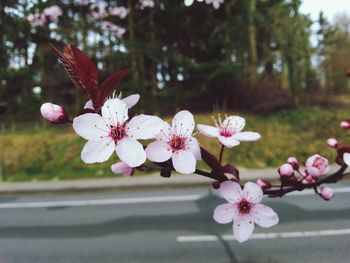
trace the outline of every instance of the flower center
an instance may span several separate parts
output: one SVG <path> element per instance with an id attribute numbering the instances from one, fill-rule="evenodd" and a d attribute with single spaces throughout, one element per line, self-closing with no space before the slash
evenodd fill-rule
<path id="1" fill-rule="evenodd" d="M 323 159 L 317 157 L 314 162 L 313 165 L 315 167 L 318 169 L 320 169 L 324 168 L 325 164 L 324 166 L 324 162 Z"/>
<path id="2" fill-rule="evenodd" d="M 122 125 L 119 125 L 112 127 L 110 132 L 110 136 L 112 137 L 115 142 L 119 141 L 124 138 L 127 134 L 126 135 L 125 127 Z"/>
<path id="3" fill-rule="evenodd" d="M 246 214 L 250 212 L 252 205 L 251 203 L 245 200 L 242 200 L 238 205 L 239 210 L 241 214 Z"/>
<path id="4" fill-rule="evenodd" d="M 171 140 L 170 139 L 169 144 L 173 151 L 176 151 L 181 150 L 185 148 L 186 144 L 185 145 L 186 138 L 181 136 L 175 136 L 177 135 L 173 136 Z"/>
<path id="5" fill-rule="evenodd" d="M 219 131 L 221 136 L 227 137 L 231 137 L 234 133 L 234 130 L 232 128 L 231 129 L 229 125 L 225 126 L 221 125 L 223 126 L 221 126 Z"/>

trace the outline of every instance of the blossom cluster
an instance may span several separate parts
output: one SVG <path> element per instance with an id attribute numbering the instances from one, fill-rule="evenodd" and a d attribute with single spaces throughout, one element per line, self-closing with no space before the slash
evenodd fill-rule
<path id="1" fill-rule="evenodd" d="M 26 17 L 26 21 L 28 21 L 33 27 L 44 26 L 52 22 L 53 23 L 58 23 L 59 19 L 59 17 L 63 14 L 62 10 L 59 6 L 55 5 L 54 5 L 44 9 L 41 13 L 30 14 Z"/>
<path id="2" fill-rule="evenodd" d="M 216 9 L 219 9 L 221 4 L 225 3 L 224 2 L 224 0 L 205 0 L 206 3 L 206 4 L 211 5 Z M 190 6 L 196 1 L 194 0 L 185 0 L 184 2 L 186 6 Z M 195 0 L 198 2 L 203 2 L 204 0 Z"/>

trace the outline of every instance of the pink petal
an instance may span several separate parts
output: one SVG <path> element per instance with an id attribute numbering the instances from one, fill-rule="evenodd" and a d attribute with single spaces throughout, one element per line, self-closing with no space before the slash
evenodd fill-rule
<path id="1" fill-rule="evenodd" d="M 122 101 L 126 104 L 129 109 L 135 105 L 136 105 L 140 98 L 140 95 L 138 94 L 134 94 L 132 95 L 131 95 L 122 99 Z"/>
<path id="2" fill-rule="evenodd" d="M 146 151 L 147 158 L 151 161 L 156 162 L 162 162 L 166 161 L 170 159 L 172 155 L 172 151 L 168 144 L 164 142 L 160 141 L 154 141 L 148 145 L 145 151 Z"/>
<path id="3" fill-rule="evenodd" d="M 100 163 L 105 161 L 108 160 L 110 156 L 111 156 L 115 149 L 115 144 L 111 137 L 104 137 L 103 138 L 95 139 L 87 141 L 81 153 L 81 157 L 84 162 L 87 163 Z"/>
<path id="4" fill-rule="evenodd" d="M 215 211 L 214 209 L 214 213 L 213 217 L 216 222 L 222 224 L 224 224 L 232 222 L 234 217 L 238 215 L 235 208 L 233 204 L 229 203 L 225 203 L 227 204 L 222 204 L 216 207 Z"/>
<path id="5" fill-rule="evenodd" d="M 349 166 L 350 166 L 350 153 L 344 153 L 343 155 L 343 159 L 346 165 Z"/>
<path id="6" fill-rule="evenodd" d="M 104 120 L 109 124 L 113 126 L 115 126 L 118 124 L 123 124 L 127 119 L 128 121 L 128 109 L 125 103 L 119 99 L 115 98 L 116 99 L 110 99 L 105 102 L 102 108 L 101 112 Z"/>
<path id="7" fill-rule="evenodd" d="M 279 223 L 279 218 L 277 214 L 269 207 L 262 204 L 257 204 L 253 206 L 251 211 L 250 214 L 253 218 L 255 223 L 262 227 L 267 228 L 271 227 Z"/>
<path id="8" fill-rule="evenodd" d="M 220 136 L 218 138 L 220 142 L 220 143 L 229 148 L 231 148 L 240 144 L 241 143 L 232 137 L 228 137 Z"/>
<path id="9" fill-rule="evenodd" d="M 73 119 L 73 125 L 72 125 L 75 132 L 80 136 L 87 140 L 96 139 L 102 136 L 103 137 L 109 136 L 110 130 L 109 126 L 107 124 L 101 116 L 95 113 L 87 113 L 82 115 L 81 115 Z"/>
<path id="10" fill-rule="evenodd" d="M 132 118 L 128 124 L 126 126 L 126 131 L 128 135 L 129 136 L 134 139 L 149 139 L 153 138 L 158 134 L 159 134 L 164 122 L 159 118 L 155 116 L 153 116 L 141 114 L 136 116 Z"/>
<path id="11" fill-rule="evenodd" d="M 226 199 L 229 203 L 236 203 L 240 202 L 243 192 L 240 185 L 238 183 L 231 181 L 225 181 L 220 184 L 220 186 L 219 191 L 221 196 Z"/>
<path id="12" fill-rule="evenodd" d="M 199 133 L 203 134 L 204 136 L 211 137 L 218 137 L 220 136 L 219 129 L 217 127 L 206 125 L 198 124 L 197 126 Z"/>
<path id="13" fill-rule="evenodd" d="M 94 110 L 94 109 L 93 105 L 92 100 L 89 100 L 85 103 L 84 108 L 85 109 L 89 109 Z"/>
<path id="14" fill-rule="evenodd" d="M 223 122 L 221 126 L 224 127 L 229 127 L 235 132 L 233 133 L 237 133 L 239 132 L 244 128 L 245 124 L 245 119 L 239 116 L 228 116 Z"/>
<path id="15" fill-rule="evenodd" d="M 259 133 L 255 132 L 241 132 L 234 134 L 232 137 L 237 140 L 240 141 L 256 141 L 260 139 L 261 137 L 261 135 Z"/>
<path id="16" fill-rule="evenodd" d="M 196 159 L 194 155 L 191 151 L 185 150 L 181 150 L 172 154 L 172 162 L 174 167 L 177 172 L 184 174 L 190 174 L 195 172 L 196 168 Z"/>
<path id="17" fill-rule="evenodd" d="M 161 130 L 160 128 L 160 133 L 154 137 L 158 140 L 160 140 L 167 143 L 169 140 L 170 142 L 171 134 L 171 128 L 169 124 L 165 122 L 164 121 Z"/>
<path id="18" fill-rule="evenodd" d="M 201 158 L 201 152 L 199 143 L 197 139 L 193 137 L 192 137 L 188 140 L 190 140 L 189 144 L 187 145 L 190 151 L 192 151 L 196 158 L 196 160 L 200 160 Z"/>
<path id="19" fill-rule="evenodd" d="M 233 228 L 233 232 L 234 236 L 239 242 L 243 242 L 249 239 L 249 238 L 252 234 L 254 230 L 254 222 L 252 218 L 248 215 L 243 215 L 245 216 L 240 216 L 234 219 Z"/>
<path id="20" fill-rule="evenodd" d="M 124 138 L 117 144 L 116 151 L 119 158 L 130 167 L 137 167 L 143 164 L 146 160 L 146 154 L 143 148 L 142 144 L 135 140 L 128 138 Z"/>
<path id="21" fill-rule="evenodd" d="M 134 170 L 133 168 L 122 162 L 118 162 L 118 163 L 112 165 L 111 168 L 112 172 L 116 174 L 121 174 L 125 176 L 131 176 L 133 174 Z"/>
<path id="22" fill-rule="evenodd" d="M 248 202 L 251 202 L 256 204 L 261 202 L 263 196 L 263 192 L 261 188 L 261 187 L 256 184 L 251 182 L 247 182 L 244 187 L 243 190 L 243 194 L 245 198 Z"/>
<path id="23" fill-rule="evenodd" d="M 172 123 L 172 132 L 176 134 L 177 135 L 192 135 L 194 127 L 195 124 L 193 114 L 186 110 L 184 110 L 179 112 L 174 116 Z"/>

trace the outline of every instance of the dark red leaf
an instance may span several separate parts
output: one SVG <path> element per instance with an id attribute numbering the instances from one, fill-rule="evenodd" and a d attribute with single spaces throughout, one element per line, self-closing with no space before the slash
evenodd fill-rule
<path id="1" fill-rule="evenodd" d="M 219 162 L 217 158 L 213 155 L 203 148 L 201 146 L 201 155 L 203 160 L 211 169 L 217 173 L 220 171 L 221 174 L 223 174 L 222 171 L 222 167 Z"/>
<path id="2" fill-rule="evenodd" d="M 102 106 L 107 97 L 110 95 L 115 88 L 118 83 L 131 71 L 128 70 L 121 70 L 111 75 L 101 84 L 100 91 L 100 99 L 99 101 L 100 105 L 98 106 Z"/>
<path id="3" fill-rule="evenodd" d="M 229 164 L 226 164 L 223 168 L 223 172 L 226 173 L 233 175 L 237 180 L 238 181 L 240 181 L 239 172 L 239 170 L 233 166 Z"/>

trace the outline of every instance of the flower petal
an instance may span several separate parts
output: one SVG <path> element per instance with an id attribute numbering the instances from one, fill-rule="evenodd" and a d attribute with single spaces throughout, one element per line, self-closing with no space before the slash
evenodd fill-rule
<path id="1" fill-rule="evenodd" d="M 254 220 L 255 223 L 262 227 L 267 228 L 271 227 L 279 223 L 279 218 L 277 214 L 269 207 L 262 204 L 257 204 L 253 206 L 251 211 L 250 214 Z"/>
<path id="2" fill-rule="evenodd" d="M 223 122 L 221 126 L 222 127 L 229 127 L 234 133 L 238 133 L 239 132 L 244 128 L 245 124 L 245 119 L 239 116 L 228 116 Z"/>
<path id="3" fill-rule="evenodd" d="M 240 216 L 236 218 L 234 218 L 233 228 L 233 232 L 234 236 L 239 242 L 243 242 L 249 239 L 249 238 L 252 234 L 254 230 L 254 222 L 252 218 L 248 215 L 243 215 L 245 216 Z"/>
<path id="4" fill-rule="evenodd" d="M 101 112 L 104 119 L 109 124 L 113 126 L 124 123 L 128 118 L 128 109 L 125 103 L 119 99 L 115 98 L 116 99 L 110 99 L 105 102 L 102 108 Z"/>
<path id="5" fill-rule="evenodd" d="M 238 183 L 231 181 L 225 181 L 220 184 L 219 192 L 221 196 L 222 197 L 226 199 L 229 203 L 239 203 L 242 198 L 243 192 L 240 185 Z"/>
<path id="6" fill-rule="evenodd" d="M 160 140 L 167 143 L 169 140 L 170 142 L 171 134 L 171 129 L 170 125 L 166 122 L 163 121 L 163 124 L 161 130 L 160 128 L 160 133 L 155 136 L 156 139 L 159 140 Z"/>
<path id="7" fill-rule="evenodd" d="M 187 145 L 190 151 L 192 151 L 196 158 L 196 160 L 201 160 L 201 152 L 199 143 L 197 139 L 193 137 L 192 136 L 189 140 L 189 144 Z"/>
<path id="8" fill-rule="evenodd" d="M 149 139 L 153 138 L 158 134 L 159 134 L 164 122 L 159 118 L 155 116 L 153 116 L 141 114 L 136 116 L 132 118 L 128 124 L 126 126 L 127 133 L 131 138 L 136 139 Z"/>
<path id="9" fill-rule="evenodd" d="M 179 112 L 174 116 L 172 123 L 172 133 L 174 133 L 177 135 L 192 135 L 194 127 L 195 124 L 193 114 L 186 110 L 184 110 Z"/>
<path id="10" fill-rule="evenodd" d="M 195 172 L 196 166 L 196 159 L 194 155 L 191 151 L 184 150 L 180 150 L 172 154 L 172 162 L 174 167 L 177 172 L 184 174 L 190 174 Z"/>
<path id="11" fill-rule="evenodd" d="M 73 119 L 73 125 L 72 125 L 75 132 L 80 136 L 87 140 L 96 139 L 100 137 L 104 137 L 109 135 L 110 129 L 108 125 L 100 115 L 95 113 L 88 113 L 81 115 Z"/>
<path id="12" fill-rule="evenodd" d="M 92 100 L 89 100 L 85 103 L 84 108 L 85 109 L 89 109 L 94 110 L 94 109 L 93 105 Z"/>
<path id="13" fill-rule="evenodd" d="M 255 204 L 260 203 L 262 199 L 263 195 L 263 191 L 262 191 L 261 187 L 256 184 L 251 182 L 247 182 L 244 186 L 243 191 L 243 195 L 246 200 Z"/>
<path id="14" fill-rule="evenodd" d="M 129 166 L 123 162 L 118 162 L 114 164 L 111 167 L 112 172 L 116 174 L 121 174 L 125 176 L 131 176 L 133 174 L 134 170 L 135 169 Z"/>
<path id="15" fill-rule="evenodd" d="M 115 149 L 115 144 L 112 138 L 108 137 L 102 137 L 104 138 L 95 139 L 87 141 L 81 153 L 81 157 L 84 162 L 87 163 L 98 163 L 103 162 L 109 159 L 110 155 L 111 156 Z"/>
<path id="16" fill-rule="evenodd" d="M 346 165 L 349 166 L 350 166 L 350 153 L 344 153 L 343 155 L 343 159 Z"/>
<path id="17" fill-rule="evenodd" d="M 171 149 L 168 144 L 162 141 L 154 141 L 148 145 L 145 151 L 146 151 L 147 158 L 151 161 L 156 162 L 162 162 L 166 161 L 170 159 L 172 155 L 172 153 Z"/>
<path id="18" fill-rule="evenodd" d="M 229 137 L 219 136 L 218 138 L 220 142 L 221 143 L 225 146 L 229 148 L 231 148 L 240 144 L 241 143 L 232 137 L 233 136 Z"/>
<path id="19" fill-rule="evenodd" d="M 122 99 L 122 101 L 126 104 L 129 109 L 135 105 L 136 105 L 140 98 L 140 95 L 138 94 L 134 94 L 132 95 L 131 95 Z"/>
<path id="20" fill-rule="evenodd" d="M 215 208 L 213 217 L 216 222 L 222 224 L 224 224 L 232 222 L 234 217 L 235 217 L 238 215 L 236 210 L 233 204 L 229 203 L 225 203 L 227 204 L 221 204 Z"/>
<path id="21" fill-rule="evenodd" d="M 213 138 L 214 137 L 218 137 L 220 136 L 219 129 L 217 127 L 206 125 L 198 124 L 197 126 L 199 133 L 203 134 L 205 136 Z"/>
<path id="22" fill-rule="evenodd" d="M 146 154 L 141 143 L 133 139 L 128 138 L 124 138 L 117 144 L 116 151 L 119 158 L 130 167 L 137 167 L 143 164 L 146 160 Z"/>
<path id="23" fill-rule="evenodd" d="M 232 137 L 237 140 L 240 141 L 256 141 L 260 139 L 261 137 L 261 135 L 259 133 L 255 132 L 241 132 L 234 134 Z"/>

